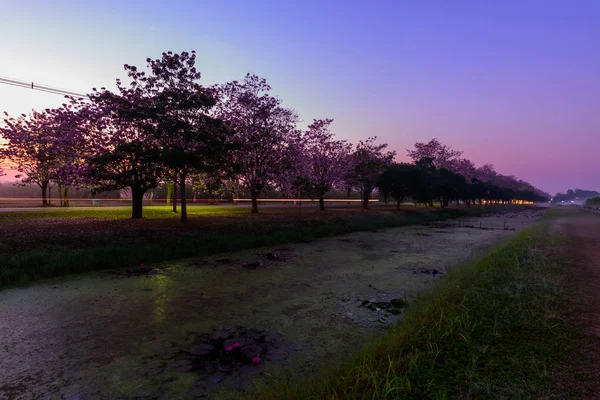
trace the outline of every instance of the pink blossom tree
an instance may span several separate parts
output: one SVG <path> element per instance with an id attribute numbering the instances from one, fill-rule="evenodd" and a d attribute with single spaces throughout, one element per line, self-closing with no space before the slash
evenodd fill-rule
<path id="1" fill-rule="evenodd" d="M 493 182 L 498 174 L 495 170 L 493 165 L 489 164 L 486 164 L 476 169 L 476 178 L 480 181 L 484 183 Z"/>
<path id="2" fill-rule="evenodd" d="M 347 179 L 351 180 L 352 184 L 360 191 L 363 209 L 368 209 L 369 199 L 371 194 L 376 187 L 379 177 L 392 162 L 396 154 L 394 151 L 386 151 L 388 144 L 375 144 L 376 137 L 370 137 L 363 141 L 359 141 L 351 157 L 351 173 L 347 175 Z"/>
<path id="3" fill-rule="evenodd" d="M 54 171 L 59 165 L 59 150 L 56 144 L 56 131 L 49 128 L 51 116 L 45 111 L 40 112 L 34 111 L 28 116 L 24 114 L 17 117 L 11 117 L 5 112 L 4 126 L 0 127 L 0 131 L 6 142 L 5 146 L 0 149 L 0 157 L 8 159 L 12 166 L 21 174 L 16 177 L 21 178 L 20 185 L 34 183 L 40 187 L 42 194 L 42 206 L 49 207 L 48 196 L 48 190 Z"/>
<path id="4" fill-rule="evenodd" d="M 456 200 L 458 205 L 459 205 L 461 198 L 465 204 L 470 207 L 474 192 L 473 188 L 474 180 L 477 175 L 477 170 L 473 162 L 465 158 L 461 158 L 456 160 L 453 164 L 453 168 L 451 171 L 456 174 L 463 176 L 465 178 L 464 181 L 462 190 L 459 190 L 460 196 L 458 196 Z"/>
<path id="5" fill-rule="evenodd" d="M 275 176 L 270 184 L 272 186 L 280 192 L 283 198 L 292 198 L 290 197 L 301 198 L 302 196 L 313 195 L 312 190 L 306 190 L 311 184 L 307 185 L 308 167 L 306 155 L 305 139 L 298 130 L 293 130 L 286 139 L 286 146 L 282 148 L 281 157 L 281 167 L 279 171 Z M 300 181 L 301 185 L 302 190 L 298 190 Z"/>
<path id="6" fill-rule="evenodd" d="M 408 155 L 414 163 L 415 163 L 424 158 L 432 158 L 433 166 L 438 169 L 445 168 L 451 171 L 455 171 L 455 164 L 459 159 L 463 152 L 461 151 L 454 150 L 449 146 L 443 144 L 437 139 L 435 138 L 426 143 L 419 142 L 415 143 L 413 150 L 407 149 Z"/>
<path id="7" fill-rule="evenodd" d="M 64 104 L 59 108 L 46 110 L 50 118 L 46 119 L 48 123 L 46 127 L 54 132 L 54 144 L 57 149 L 56 153 L 58 165 L 51 175 L 52 180 L 58 187 L 60 202 L 61 206 L 69 207 L 69 193 L 72 186 L 78 187 L 85 183 L 86 169 L 85 158 L 91 150 L 88 146 L 87 135 L 89 128 L 87 110 L 81 101 L 72 99 L 71 103 Z"/>
<path id="8" fill-rule="evenodd" d="M 294 164 L 289 161 L 289 149 L 294 143 L 297 133 L 296 125 L 297 117 L 293 111 L 282 107 L 281 100 L 270 94 L 271 88 L 264 79 L 249 73 L 242 82 L 235 81 L 219 86 L 220 99 L 217 108 L 216 117 L 225 120 L 229 126 L 235 130 L 236 134 L 235 139 L 241 148 L 233 152 L 233 161 L 239 168 L 238 179 L 247 189 L 250 193 L 252 204 L 251 213 L 258 213 L 258 198 L 267 184 L 274 182 Z"/>
<path id="9" fill-rule="evenodd" d="M 348 160 L 352 147 L 353 146 L 342 140 L 335 140 L 333 133 L 330 132 L 329 127 L 333 121 L 332 119 L 325 119 L 323 120 L 314 120 L 304 135 L 305 147 L 305 160 L 307 168 L 307 175 L 312 185 L 315 194 L 319 201 L 319 206 L 321 211 L 325 211 L 324 198 L 325 194 L 336 185 L 343 182 L 344 176 L 349 171 Z"/>
<path id="10" fill-rule="evenodd" d="M 155 108 L 155 98 L 149 95 L 134 79 L 127 88 L 117 79 L 117 94 L 106 89 L 94 90 L 89 96 L 91 103 L 88 109 L 88 113 L 93 124 L 89 138 L 93 153 L 88 160 L 88 173 L 93 192 L 130 189 L 132 200 L 132 219 L 141 219 L 143 215 L 143 199 L 146 192 L 156 187 L 165 173 L 165 168 L 160 159 L 160 144 L 156 137 Z M 132 73 L 131 69 L 126 64 L 125 69 Z"/>
<path id="11" fill-rule="evenodd" d="M 139 72 L 135 67 L 128 67 L 130 75 L 137 87 L 142 87 L 155 101 L 154 117 L 156 128 L 156 137 L 161 149 L 161 160 L 167 168 L 174 171 L 181 195 L 181 222 L 187 221 L 186 183 L 192 173 L 213 172 L 231 163 L 229 156 L 231 151 L 236 147 L 233 141 L 233 130 L 227 128 L 220 119 L 211 116 L 218 95 L 216 88 L 204 88 L 198 81 L 202 75 L 195 68 L 196 55 L 193 51 L 178 54 L 170 52 L 163 53 L 160 59 L 147 59 L 150 73 Z"/>

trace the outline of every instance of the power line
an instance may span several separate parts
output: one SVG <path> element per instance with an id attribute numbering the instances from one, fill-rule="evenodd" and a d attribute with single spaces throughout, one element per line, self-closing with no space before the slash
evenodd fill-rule
<path id="1" fill-rule="evenodd" d="M 88 95 L 69 90 L 57 88 L 45 85 L 38 85 L 33 82 L 29 82 L 13 79 L 8 78 L 0 77 L 0 83 L 8 85 L 36 90 L 59 95 L 68 96 L 83 99 L 87 99 Z"/>

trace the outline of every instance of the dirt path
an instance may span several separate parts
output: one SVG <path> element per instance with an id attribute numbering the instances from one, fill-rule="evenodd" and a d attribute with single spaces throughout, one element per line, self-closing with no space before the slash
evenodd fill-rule
<path id="1" fill-rule="evenodd" d="M 565 378 L 561 383 L 563 392 L 570 392 L 573 398 L 581 398 L 600 399 L 600 217 L 584 213 L 577 209 L 565 209 L 563 212 L 566 216 L 557 220 L 554 228 L 560 233 L 566 236 L 568 240 L 565 253 L 560 256 L 567 261 L 571 267 L 570 272 L 576 295 L 570 299 L 570 305 L 572 309 L 572 318 L 569 322 L 577 328 L 582 328 L 587 336 L 583 338 L 580 347 L 575 352 L 563 371 Z"/>
<path id="2" fill-rule="evenodd" d="M 261 372 L 293 368 L 302 373 L 309 373 L 329 363 L 338 361 L 384 331 L 387 326 L 399 318 L 406 303 L 450 268 L 535 221 L 545 210 L 520 212 L 434 224 L 351 234 L 275 249 L 262 249 L 146 267 L 140 270 L 97 273 L 0 292 L 0 399 L 173 399 L 197 397 L 215 390 L 246 389 Z"/>

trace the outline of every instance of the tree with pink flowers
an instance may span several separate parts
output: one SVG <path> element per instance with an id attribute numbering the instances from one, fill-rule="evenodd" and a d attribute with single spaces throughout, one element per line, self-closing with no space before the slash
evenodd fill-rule
<path id="1" fill-rule="evenodd" d="M 130 75 L 138 87 L 142 87 L 155 100 L 154 116 L 156 131 L 155 135 L 161 150 L 161 162 L 168 168 L 174 171 L 181 194 L 181 222 L 187 221 L 186 184 L 191 174 L 205 172 L 212 173 L 231 165 L 230 152 L 237 148 L 233 140 L 233 131 L 225 126 L 222 120 L 211 117 L 212 109 L 216 105 L 218 92 L 215 88 L 205 88 L 198 81 L 202 75 L 195 68 L 196 55 L 194 51 L 178 53 L 164 52 L 159 60 L 146 59 L 151 73 L 140 72 L 134 67 L 129 67 Z"/>
<path id="2" fill-rule="evenodd" d="M 289 158 L 289 149 L 297 139 L 298 131 L 296 127 L 297 115 L 291 110 L 283 107 L 280 100 L 270 94 L 271 88 L 264 79 L 249 73 L 242 82 L 235 81 L 219 86 L 219 102 L 217 109 L 216 116 L 224 120 L 236 132 L 235 140 L 242 148 L 232 152 L 233 161 L 239 168 L 238 179 L 247 189 L 250 193 L 252 204 L 251 213 L 258 213 L 258 198 L 267 184 L 275 181 L 284 173 L 294 167 Z"/>
<path id="3" fill-rule="evenodd" d="M 304 139 L 305 153 L 304 160 L 306 164 L 308 178 L 311 182 L 314 193 L 319 200 L 319 206 L 321 211 L 325 211 L 324 198 L 325 194 L 336 185 L 343 182 L 344 177 L 349 168 L 348 163 L 348 157 L 351 152 L 352 146 L 345 141 L 341 140 L 335 140 L 333 134 L 329 129 L 333 119 L 313 120 L 313 123 L 308 128 L 304 135 Z"/>
<path id="4" fill-rule="evenodd" d="M 69 195 L 71 187 L 78 187 L 87 183 L 85 158 L 91 150 L 88 145 L 89 117 L 87 110 L 80 101 L 73 99 L 71 103 L 63 104 L 61 108 L 45 110 L 49 115 L 47 128 L 54 132 L 54 144 L 57 149 L 55 162 L 59 165 L 54 169 L 51 178 L 58 187 L 60 206 L 69 207 Z"/>
<path id="5" fill-rule="evenodd" d="M 445 168 L 451 171 L 455 170 L 455 165 L 462 153 L 462 151 L 454 150 L 449 146 L 443 144 L 437 139 L 435 138 L 426 143 L 420 142 L 415 143 L 414 149 L 407 149 L 408 155 L 414 163 L 415 163 L 424 158 L 432 159 L 433 165 L 438 169 Z"/>
<path id="6" fill-rule="evenodd" d="M 160 144 L 156 137 L 155 104 L 156 98 L 150 95 L 134 80 L 126 87 L 117 79 L 117 93 L 105 89 L 95 90 L 89 96 L 91 103 L 87 108 L 93 127 L 90 132 L 89 145 L 93 151 L 88 160 L 88 177 L 94 192 L 116 190 L 129 188 L 132 200 L 132 219 L 141 219 L 143 215 L 143 199 L 146 192 L 156 187 L 165 174 L 166 169 L 161 162 Z M 130 75 L 138 72 L 126 65 L 125 68 Z"/>
<path id="7" fill-rule="evenodd" d="M 379 177 L 392 162 L 396 154 L 394 151 L 386 151 L 388 144 L 375 144 L 376 137 L 370 137 L 363 141 L 360 140 L 350 158 L 350 168 L 351 172 L 347 174 L 346 179 L 351 181 L 353 186 L 359 190 L 361 195 L 363 209 L 368 209 L 370 195 L 376 187 Z"/>
<path id="8" fill-rule="evenodd" d="M 56 130 L 50 129 L 51 117 L 47 111 L 38 112 L 34 111 L 28 116 L 23 114 L 18 117 L 10 117 L 5 112 L 4 126 L 0 127 L 0 131 L 7 144 L 0 149 L 0 157 L 7 159 L 20 174 L 16 176 L 21 179 L 20 184 L 24 185 L 34 183 L 40 187 L 42 195 L 42 206 L 49 207 L 48 196 L 48 190 L 54 171 L 59 165 L 59 146 L 55 145 L 58 139 L 56 136 Z"/>

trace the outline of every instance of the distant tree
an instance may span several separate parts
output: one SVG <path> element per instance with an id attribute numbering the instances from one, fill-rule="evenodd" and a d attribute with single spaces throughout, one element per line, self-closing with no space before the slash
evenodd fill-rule
<path id="1" fill-rule="evenodd" d="M 425 158 L 431 159 L 433 166 L 437 169 L 445 168 L 453 171 L 457 162 L 462 154 L 462 151 L 454 150 L 450 147 L 441 143 L 438 139 L 434 138 L 427 143 L 418 142 L 414 144 L 414 149 L 407 149 L 408 155 L 414 163 Z"/>
<path id="2" fill-rule="evenodd" d="M 90 128 L 88 110 L 80 100 L 72 99 L 72 102 L 64 104 L 59 108 L 45 110 L 49 117 L 47 121 L 47 129 L 54 132 L 54 144 L 57 148 L 56 155 L 57 166 L 53 171 L 51 178 L 57 186 L 61 206 L 68 207 L 71 187 L 79 188 L 87 183 L 86 177 L 87 173 L 85 159 L 92 150 L 89 145 L 88 136 Z"/>
<path id="3" fill-rule="evenodd" d="M 493 183 L 498 175 L 494 168 L 494 166 L 490 164 L 486 164 L 481 167 L 477 168 L 475 172 L 475 177 L 480 181 L 484 183 Z"/>
<path id="4" fill-rule="evenodd" d="M 413 196 L 421 178 L 418 168 L 414 164 L 400 163 L 392 163 L 379 177 L 376 185 L 380 193 L 385 197 L 393 197 L 396 201 L 396 207 L 398 211 L 401 204 L 407 196 Z"/>
<path id="5" fill-rule="evenodd" d="M 455 161 L 453 167 L 452 172 L 461 176 L 464 177 L 464 182 L 459 182 L 461 186 L 458 188 L 459 194 L 457 201 L 457 205 L 460 199 L 465 203 L 469 208 L 473 199 L 474 188 L 472 187 L 473 181 L 477 175 L 477 170 L 473 162 L 465 158 L 460 158 Z"/>
<path id="6" fill-rule="evenodd" d="M 345 141 L 341 140 L 335 140 L 333 134 L 329 131 L 329 127 L 333 120 L 331 119 L 314 120 L 304 135 L 305 157 L 307 168 L 307 176 L 310 181 L 316 197 L 319 199 L 319 206 L 321 211 L 325 211 L 324 198 L 325 194 L 337 184 L 342 182 L 345 174 L 348 170 L 347 162 L 352 146 Z"/>
<path id="7" fill-rule="evenodd" d="M 225 188 L 225 182 L 224 175 L 219 171 L 213 171 L 211 172 L 204 172 L 198 173 L 193 176 L 193 189 L 197 191 L 205 192 L 208 196 L 210 201 L 215 196 L 224 192 Z"/>
<path id="8" fill-rule="evenodd" d="M 237 179 L 249 190 L 252 201 L 252 213 L 258 213 L 258 198 L 267 184 L 274 181 L 290 168 L 288 148 L 298 135 L 296 127 L 297 117 L 294 112 L 281 106 L 281 100 L 269 94 L 271 88 L 264 79 L 249 73 L 242 82 L 235 81 L 219 86 L 219 93 L 220 97 L 216 116 L 225 120 L 236 133 L 236 141 L 242 148 L 233 152 L 233 162 L 241 168 Z"/>
<path id="9" fill-rule="evenodd" d="M 447 207 L 451 201 L 460 199 L 465 197 L 466 185 L 467 185 L 465 177 L 446 168 L 442 168 L 437 171 L 436 194 L 439 198 L 440 206 L 443 208 Z"/>
<path id="10" fill-rule="evenodd" d="M 588 206 L 596 206 L 600 205 L 600 197 L 591 197 L 593 198 L 589 198 L 585 201 L 585 205 Z"/>
<path id="11" fill-rule="evenodd" d="M 565 193 L 558 193 L 552 198 L 552 202 L 555 204 L 563 202 L 567 202 L 579 200 L 583 200 L 600 196 L 600 194 L 598 191 L 577 189 L 573 190 L 574 189 L 570 189 Z M 542 193 L 537 192 L 537 194 L 543 196 L 550 197 L 548 194 Z"/>
<path id="12" fill-rule="evenodd" d="M 287 138 L 287 145 L 281 150 L 281 167 L 278 173 L 277 173 L 269 184 L 280 193 L 282 198 L 297 197 L 297 191 L 294 190 L 294 186 L 298 179 L 307 177 L 309 168 L 305 143 L 305 138 L 299 134 L 301 132 L 295 131 Z"/>
<path id="13" fill-rule="evenodd" d="M 59 156 L 59 148 L 56 144 L 56 130 L 50 128 L 51 122 L 51 116 L 45 111 L 40 112 L 34 111 L 28 117 L 24 114 L 18 117 L 11 117 L 5 112 L 4 126 L 0 128 L 0 132 L 6 143 L 4 147 L 0 148 L 0 157 L 7 159 L 21 175 L 16 175 L 20 180 L 19 184 L 24 185 L 34 183 L 40 187 L 42 195 L 42 206 L 46 207 L 50 205 L 48 201 L 48 189 L 53 175 L 56 169 L 60 165 Z"/>
<path id="14" fill-rule="evenodd" d="M 379 177 L 392 162 L 396 152 L 385 151 L 388 144 L 375 144 L 376 137 L 370 137 L 364 141 L 359 141 L 351 157 L 351 171 L 349 178 L 353 184 L 357 187 L 361 195 L 363 209 L 368 209 L 369 199 L 371 194 L 375 188 Z"/>
<path id="15" fill-rule="evenodd" d="M 415 203 L 425 204 L 431 207 L 435 206 L 433 202 L 437 192 L 438 171 L 433 164 L 433 158 L 424 157 L 416 162 L 415 166 L 418 172 L 418 177 L 412 191 L 412 196 Z"/>

